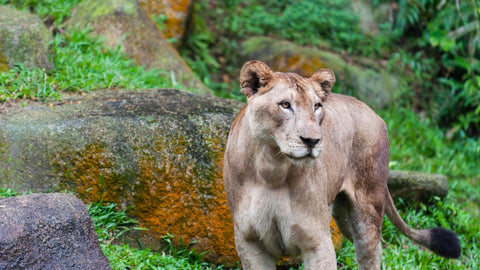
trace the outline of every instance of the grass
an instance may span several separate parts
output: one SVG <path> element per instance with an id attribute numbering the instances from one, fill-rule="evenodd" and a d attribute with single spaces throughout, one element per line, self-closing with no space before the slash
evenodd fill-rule
<path id="1" fill-rule="evenodd" d="M 9 5 L 13 6 L 17 9 L 27 11 L 36 14 L 46 22 L 58 26 L 62 24 L 66 19 L 70 17 L 70 11 L 82 0 L 0 0 L 0 5 Z"/>
<path id="2" fill-rule="evenodd" d="M 190 269 L 194 270 L 217 269 L 222 269 L 222 267 L 212 266 L 206 263 L 199 261 L 193 262 L 186 258 L 180 258 L 161 252 L 152 252 L 151 250 L 147 249 L 140 250 L 131 248 L 127 245 L 123 245 L 119 246 L 115 245 L 111 245 L 107 247 L 103 246 L 103 252 L 108 258 L 113 269 L 143 269 L 147 270 L 156 269 Z"/>
<path id="3" fill-rule="evenodd" d="M 221 267 L 213 266 L 201 261 L 201 255 L 191 248 L 191 244 L 179 248 L 172 246 L 172 240 L 173 236 L 169 235 L 163 237 L 164 244 L 165 248 L 155 253 L 149 249 L 138 249 L 132 248 L 127 245 L 116 245 L 111 243 L 118 239 L 122 234 L 131 230 L 146 230 L 135 226 L 137 222 L 127 216 L 125 211 L 116 211 L 116 204 L 111 203 L 105 204 L 101 203 L 93 203 L 87 207 L 94 222 L 102 250 L 107 257 L 113 269 L 146 269 L 221 269 Z"/>
<path id="4" fill-rule="evenodd" d="M 121 47 L 112 49 L 104 45 L 101 38 L 89 36 L 91 29 L 71 29 L 65 30 L 61 26 L 70 15 L 72 8 L 82 0 L 0 0 L 0 5 L 11 5 L 18 9 L 25 10 L 38 14 L 54 31 L 54 36 L 51 46 L 53 54 L 54 70 L 44 70 L 40 68 L 27 69 L 21 65 L 16 65 L 8 71 L 0 73 L 0 102 L 23 99 L 44 100 L 54 100 L 61 99 L 61 93 L 66 91 L 81 92 L 89 92 L 96 89 L 113 89 L 118 88 L 129 89 L 167 88 L 172 87 L 184 89 L 183 86 L 171 81 L 170 76 L 166 71 L 155 69 L 146 70 L 143 66 L 138 65 L 121 52 Z"/>
<path id="5" fill-rule="evenodd" d="M 155 88 L 182 87 L 171 82 L 166 72 L 155 69 L 147 70 L 143 67 L 137 65 L 120 52 L 120 47 L 114 50 L 104 46 L 101 39 L 88 36 L 90 29 L 74 29 L 56 35 L 52 43 L 55 67 L 51 72 L 39 68 L 27 69 L 21 65 L 17 65 L 7 72 L 0 73 L 0 102 L 21 99 L 55 100 L 61 98 L 61 92 L 68 91 L 89 92 L 96 89 L 118 88 L 127 89 L 142 89 Z"/>

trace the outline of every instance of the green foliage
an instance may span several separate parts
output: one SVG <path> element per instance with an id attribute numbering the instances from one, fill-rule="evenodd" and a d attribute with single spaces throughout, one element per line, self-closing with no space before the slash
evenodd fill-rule
<path id="1" fill-rule="evenodd" d="M 392 30 L 391 38 L 401 43 L 401 48 L 392 54 L 391 63 L 400 63 L 407 75 L 411 75 L 409 83 L 413 86 L 407 90 L 415 94 L 402 97 L 409 99 L 415 108 L 426 111 L 441 126 L 449 129 L 459 137 L 480 136 L 480 66 L 479 62 L 480 54 L 478 49 L 480 44 L 480 9 L 478 0 L 458 1 L 412 0 L 399 0 L 398 5 L 398 12 Z"/>
<path id="2" fill-rule="evenodd" d="M 174 243 L 174 236 L 170 234 L 168 234 L 164 236 L 163 235 L 162 239 L 165 245 L 165 249 L 164 250 L 171 255 L 175 257 L 178 257 L 185 258 L 193 262 L 197 261 L 201 261 L 202 257 L 205 253 L 200 253 L 202 254 L 197 253 L 192 247 L 197 242 L 195 241 L 191 242 L 188 244 L 186 246 L 180 238 L 179 243 L 180 244 L 176 245 Z"/>
<path id="3" fill-rule="evenodd" d="M 339 47 L 350 52 L 368 53 L 363 50 L 358 50 L 371 41 L 361 31 L 359 27 L 359 18 L 349 8 L 351 2 L 346 0 L 336 1 L 323 0 L 305 1 L 285 0 L 281 1 L 245 0 L 224 1 L 224 6 L 220 6 L 227 11 L 228 16 L 219 16 L 218 20 L 222 22 L 226 32 L 232 36 L 243 37 L 251 35 L 261 35 L 278 36 L 301 44 L 318 45 L 324 43 L 327 39 L 332 47 Z M 231 23 L 227 22 L 232 19 Z"/>
<path id="4" fill-rule="evenodd" d="M 118 205 L 111 203 L 105 205 L 101 202 L 99 203 L 93 203 L 88 206 L 88 210 L 94 222 L 97 233 L 100 241 L 105 243 L 109 243 L 118 238 L 126 232 L 133 230 L 144 230 L 139 227 L 134 227 L 137 223 L 136 221 L 128 217 L 125 210 L 120 212 L 115 210 Z"/>
<path id="5" fill-rule="evenodd" d="M 240 92 L 237 78 L 239 69 L 243 64 L 239 58 L 239 43 L 250 36 L 255 35 L 263 35 L 281 37 L 301 44 L 337 48 L 341 51 L 355 52 L 363 55 L 374 54 L 380 49 L 372 38 L 365 36 L 361 31 L 358 25 L 359 18 L 348 9 L 350 5 L 348 0 L 336 1 L 323 0 L 307 1 L 286 0 L 276 1 L 233 0 L 223 1 L 200 0 L 195 2 L 192 16 L 180 52 L 194 72 L 219 96 L 244 100 L 244 96 Z"/>
<path id="6" fill-rule="evenodd" d="M 390 143 L 390 153 L 391 169 L 400 169 L 442 173 L 454 179 L 471 179 L 472 183 L 479 183 L 480 168 L 477 161 L 480 160 L 480 139 L 450 140 L 443 130 L 435 126 L 433 122 L 428 118 L 422 119 L 414 112 L 406 108 L 399 107 L 384 111 L 379 112 L 380 116 L 384 119 L 388 127 Z"/>
<path id="7" fill-rule="evenodd" d="M 0 188 L 0 198 L 4 198 L 13 197 L 17 196 L 18 194 L 11 189 L 9 188 Z"/>
<path id="8" fill-rule="evenodd" d="M 102 250 L 107 257 L 113 269 L 198 269 L 223 269 L 223 266 L 217 266 L 211 265 L 202 261 L 203 254 L 198 254 L 192 247 L 196 242 L 189 243 L 188 245 L 183 245 L 181 241 L 179 247 L 173 244 L 174 237 L 169 234 L 162 238 L 165 249 L 155 252 L 149 249 L 138 249 L 132 248 L 127 245 L 118 245 L 102 244 Z M 118 215 L 122 213 L 114 213 Z M 119 223 L 115 221 L 112 223 Z"/>
<path id="9" fill-rule="evenodd" d="M 133 249 L 126 245 L 119 246 L 115 245 L 103 246 L 103 252 L 109 259 L 111 265 L 114 270 L 134 269 L 137 270 L 166 269 L 166 270 L 187 269 L 195 270 L 218 269 L 224 269 L 220 266 L 216 267 L 203 262 L 192 262 L 188 259 L 175 257 L 164 253 L 154 252 L 148 249 Z"/>
<path id="10" fill-rule="evenodd" d="M 202 2 L 198 3 L 194 2 L 192 10 L 193 14 L 190 19 L 185 37 L 179 50 L 180 53 L 192 69 L 213 92 L 218 96 L 229 98 L 242 99 L 243 97 L 238 88 L 220 80 L 223 80 L 215 74 L 222 67 L 212 51 L 213 44 L 217 42 L 217 37 L 223 41 L 230 44 L 230 46 L 222 46 L 222 54 L 232 55 L 236 55 L 236 52 L 233 52 L 236 47 L 236 43 L 229 41 L 223 37 L 219 37 L 210 32 L 204 18 L 194 14 L 205 12 L 206 8 L 206 3 Z M 225 73 L 232 74 L 233 67 L 225 67 Z M 228 59 L 232 61 L 233 57 Z M 220 58 L 225 59 L 225 57 Z"/>
<path id="11" fill-rule="evenodd" d="M 11 5 L 19 9 L 24 10 L 28 10 L 29 12 L 37 14 L 46 21 L 52 20 L 58 25 L 59 25 L 70 16 L 70 10 L 78 4 L 82 0 L 0 0 L 0 5 Z"/>

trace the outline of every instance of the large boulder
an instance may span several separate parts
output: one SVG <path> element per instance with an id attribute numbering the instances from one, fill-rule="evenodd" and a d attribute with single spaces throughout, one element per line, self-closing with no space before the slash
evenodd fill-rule
<path id="1" fill-rule="evenodd" d="M 113 49 L 115 49 L 121 46 L 121 50 L 134 59 L 138 64 L 143 65 L 148 69 L 155 68 L 166 71 L 169 78 L 187 88 L 198 93 L 207 94 L 212 93 L 193 73 L 186 63 L 171 44 L 167 40 L 161 32 L 155 22 L 146 13 L 137 0 L 83 0 L 74 10 L 72 16 L 66 24 L 67 29 L 77 27 L 83 28 L 89 26 L 92 28 L 92 34 L 103 38 L 105 44 Z"/>
<path id="2" fill-rule="evenodd" d="M 162 30 L 166 38 L 175 40 L 174 45 L 178 46 L 185 32 L 186 28 L 187 20 L 191 6 L 193 0 L 139 0 L 140 3 L 145 10 L 152 16 L 166 16 L 164 23 L 166 28 Z"/>
<path id="3" fill-rule="evenodd" d="M 107 259 L 101 250 L 93 222 L 84 204 L 71 194 L 35 194 L 17 197 L 0 199 L 0 269 L 95 269 L 102 270 L 111 268 Z"/>
<path id="4" fill-rule="evenodd" d="M 0 72 L 8 70 L 18 63 L 25 65 L 26 68 L 38 67 L 46 69 L 53 69 L 52 53 L 49 44 L 52 40 L 52 34 L 46 27 L 39 17 L 26 12 L 19 11 L 8 7 L 0 5 Z"/>
<path id="5" fill-rule="evenodd" d="M 87 203 L 100 201 L 117 203 L 144 227 L 150 230 L 139 236 L 146 246 L 160 242 L 163 235 L 171 234 L 185 243 L 197 241 L 195 247 L 199 252 L 212 251 L 205 255 L 206 259 L 213 262 L 234 264 L 237 260 L 233 239 L 233 226 L 223 187 L 222 172 L 222 159 L 228 131 L 235 114 L 244 105 L 239 102 L 174 90 L 114 91 L 94 91 L 85 97 L 76 96 L 66 97 L 63 102 L 50 104 L 34 103 L 24 108 L 10 109 L 4 114 L 0 114 L 0 185 L 19 191 L 33 191 L 70 190 Z"/>
<path id="6" fill-rule="evenodd" d="M 310 76 L 317 70 L 321 68 L 329 68 L 333 70 L 337 77 L 337 81 L 334 91 L 345 93 L 352 94 L 376 109 L 389 105 L 394 101 L 394 97 L 398 90 L 398 79 L 394 76 L 388 73 L 374 62 L 364 60 L 362 65 L 350 61 L 346 61 L 339 55 L 332 52 L 315 48 L 303 46 L 284 40 L 274 38 L 257 36 L 249 38 L 242 43 L 241 48 L 241 59 L 246 60 L 258 59 L 268 64 L 274 70 L 285 72 L 294 72 L 306 77 Z M 338 90 L 339 85 L 343 88 Z"/>

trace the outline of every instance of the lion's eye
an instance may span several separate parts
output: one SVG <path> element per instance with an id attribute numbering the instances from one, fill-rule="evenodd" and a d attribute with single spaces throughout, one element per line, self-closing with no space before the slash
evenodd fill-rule
<path id="1" fill-rule="evenodd" d="M 322 104 L 318 103 L 317 102 L 314 106 L 314 109 L 317 110 L 322 107 Z"/>
<path id="2" fill-rule="evenodd" d="M 291 104 L 290 103 L 285 101 L 286 102 L 281 102 L 280 105 L 281 107 L 287 109 L 291 108 Z"/>

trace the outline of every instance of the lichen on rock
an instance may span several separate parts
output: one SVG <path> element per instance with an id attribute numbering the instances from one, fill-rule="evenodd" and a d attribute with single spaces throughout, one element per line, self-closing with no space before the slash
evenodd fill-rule
<path id="1" fill-rule="evenodd" d="M 177 41 L 173 44 L 178 46 L 185 32 L 187 20 L 192 2 L 191 0 L 159 0 L 161 1 L 153 0 L 139 0 L 140 3 L 147 13 L 154 16 L 166 15 L 165 26 L 166 26 L 163 32 L 166 38 L 173 38 Z"/>
<path id="2" fill-rule="evenodd" d="M 144 227 L 149 229 L 145 238 L 160 241 L 162 236 L 170 234 L 186 243 L 197 241 L 195 247 L 199 252 L 210 251 L 205 256 L 208 261 L 233 265 L 237 260 L 233 239 L 233 227 L 223 188 L 222 169 L 222 157 L 230 124 L 235 114 L 243 104 L 235 101 L 193 94 L 176 90 L 145 90 L 141 91 L 99 90 L 89 94 L 78 102 L 78 96 L 73 96 L 74 103 L 66 95 L 63 104 L 58 104 L 53 108 L 41 103 L 34 103 L 25 108 L 10 109 L 0 116 L 0 143 L 4 137 L 5 147 L 0 144 L 0 184 L 21 191 L 41 191 L 64 190 L 71 191 L 87 203 L 100 201 L 116 203 Z M 13 154 L 15 162 L 6 160 Z"/>

